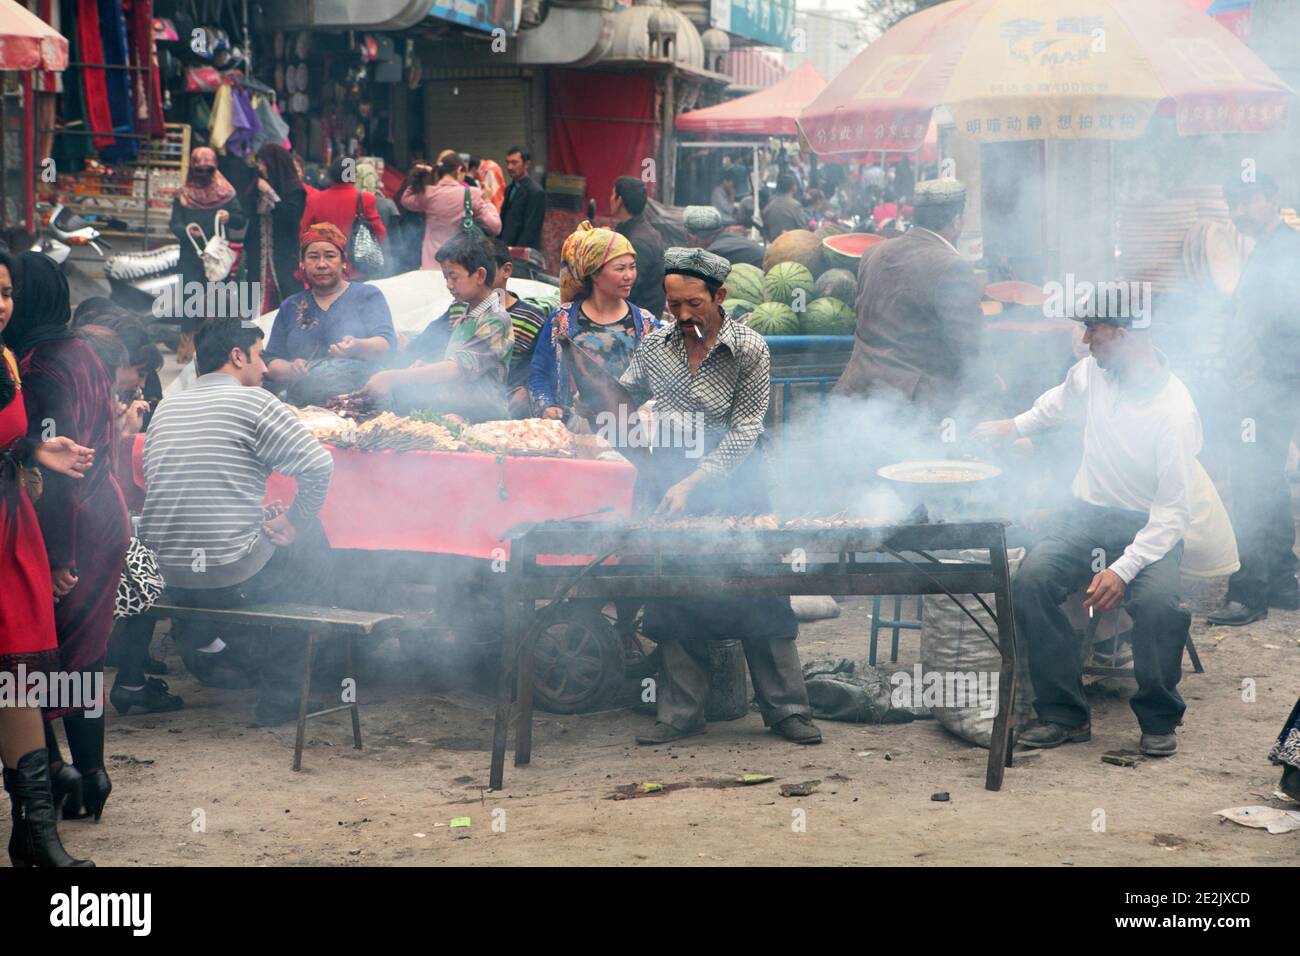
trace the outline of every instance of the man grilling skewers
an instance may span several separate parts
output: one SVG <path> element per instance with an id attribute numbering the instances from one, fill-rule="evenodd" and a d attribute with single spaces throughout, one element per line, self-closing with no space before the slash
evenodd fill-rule
<path id="1" fill-rule="evenodd" d="M 1083 341 L 1092 353 L 1070 369 L 1064 382 L 1041 395 L 1030 410 L 1007 420 L 980 423 L 975 437 L 1008 441 L 1039 433 L 1071 417 L 1084 421 L 1083 459 L 1073 481 L 1074 504 L 1051 518 L 1040 541 L 1029 551 L 1012 584 L 1016 633 L 1026 644 L 1038 720 L 1017 738 L 1025 747 L 1044 748 L 1090 739 L 1089 705 L 1084 695 L 1078 640 L 1061 606 L 1069 594 L 1085 586 L 1089 614 L 1123 606 L 1133 621 L 1132 642 L 1137 692 L 1130 702 L 1141 728 L 1140 750 L 1148 756 L 1171 756 L 1177 749 L 1176 729 L 1186 708 L 1177 690 L 1191 615 L 1179 603 L 1180 562 L 1191 517 L 1191 487 L 1203 431 L 1193 399 L 1144 330 L 1134 329 L 1130 318 L 1107 316 L 1087 319 Z"/>
<path id="2" fill-rule="evenodd" d="M 666 250 L 664 287 L 669 311 L 677 321 L 646 333 L 618 384 L 585 381 L 580 351 L 570 348 L 584 399 L 621 403 L 628 412 L 655 398 L 655 419 L 677 421 L 682 429 L 702 429 L 703 440 L 659 445 L 640 467 L 638 482 L 640 499 L 658 501 L 657 512 L 666 516 L 693 514 L 758 514 L 770 511 L 765 457 L 760 442 L 770 389 L 768 348 L 761 335 L 728 319 L 722 311 L 729 261 L 705 250 L 676 247 Z M 657 599 L 646 602 L 642 630 L 659 645 L 660 673 L 655 728 L 636 738 L 638 745 L 658 745 L 703 733 L 705 699 L 709 686 L 708 640 L 741 639 L 764 722 L 776 733 L 801 745 L 819 743 L 822 735 L 813 721 L 795 644 L 798 627 L 788 597 L 775 595 L 719 596 L 708 598 Z"/>

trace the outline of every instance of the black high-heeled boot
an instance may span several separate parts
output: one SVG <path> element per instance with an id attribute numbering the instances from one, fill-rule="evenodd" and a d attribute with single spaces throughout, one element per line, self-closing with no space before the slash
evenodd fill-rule
<path id="1" fill-rule="evenodd" d="M 103 757 L 105 724 L 103 715 L 93 718 L 83 715 L 67 715 L 62 719 L 72 762 L 82 777 L 82 806 L 75 815 L 68 816 L 65 809 L 65 818 L 74 819 L 91 817 L 98 823 L 111 790 L 111 783 L 105 770 Z"/>
<path id="2" fill-rule="evenodd" d="M 61 808 L 65 819 L 75 819 L 82 805 L 83 799 L 83 779 L 81 774 L 69 764 L 63 763 L 56 769 L 51 768 L 51 785 L 53 801 L 57 813 Z"/>
<path id="3" fill-rule="evenodd" d="M 65 819 L 76 819 L 81 816 L 82 798 L 82 775 L 63 759 L 52 722 L 46 722 L 44 728 L 50 771 L 52 796 L 56 814 L 61 811 Z"/>
<path id="4" fill-rule="evenodd" d="M 92 817 L 95 823 L 99 823 L 104 808 L 112 789 L 111 781 L 103 767 L 86 771 L 82 775 L 82 803 L 76 817 L 64 817 L 70 819 Z"/>
<path id="5" fill-rule="evenodd" d="M 14 768 L 4 768 L 3 785 L 11 800 L 12 830 L 8 847 L 11 864 L 15 867 L 94 867 L 93 861 L 73 859 L 63 847 L 58 834 L 50 779 L 48 753 L 44 747 L 23 755 Z"/>

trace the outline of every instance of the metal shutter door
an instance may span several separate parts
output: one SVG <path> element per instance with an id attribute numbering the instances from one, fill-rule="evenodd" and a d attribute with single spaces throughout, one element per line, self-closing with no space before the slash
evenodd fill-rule
<path id="1" fill-rule="evenodd" d="M 425 85 L 425 138 L 432 161 L 441 150 L 451 148 L 460 152 L 492 159 L 504 166 L 505 153 L 511 146 L 528 143 L 527 111 L 529 80 L 515 79 L 469 79 L 428 81 Z"/>

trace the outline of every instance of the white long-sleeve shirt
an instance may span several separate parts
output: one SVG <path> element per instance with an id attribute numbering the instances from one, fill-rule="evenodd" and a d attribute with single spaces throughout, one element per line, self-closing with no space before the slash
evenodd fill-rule
<path id="1" fill-rule="evenodd" d="M 1148 513 L 1149 520 L 1121 556 L 1108 565 L 1127 585 L 1144 568 L 1163 557 L 1183 538 L 1191 519 L 1191 493 L 1196 455 L 1202 446 L 1202 427 L 1196 407 L 1184 384 L 1164 367 L 1168 378 L 1148 389 L 1123 388 L 1115 374 L 1104 371 L 1090 355 L 1072 367 L 1063 382 L 1038 397 L 1032 408 L 1013 419 L 1019 435 L 1027 437 L 1069 419 L 1084 419 L 1084 453 L 1071 487 L 1075 497 L 1090 504 Z"/>

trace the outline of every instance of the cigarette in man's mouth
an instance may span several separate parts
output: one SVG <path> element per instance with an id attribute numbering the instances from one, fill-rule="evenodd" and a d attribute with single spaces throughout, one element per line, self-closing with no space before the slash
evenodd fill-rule
<path id="1" fill-rule="evenodd" d="M 698 325 L 691 325 L 698 339 L 702 339 L 703 337 L 702 333 Z"/>

